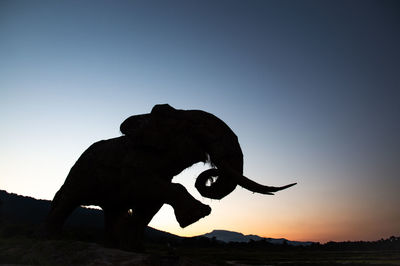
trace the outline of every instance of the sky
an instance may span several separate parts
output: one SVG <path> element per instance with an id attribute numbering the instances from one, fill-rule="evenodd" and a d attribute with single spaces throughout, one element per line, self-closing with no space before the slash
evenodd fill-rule
<path id="1" fill-rule="evenodd" d="M 400 4 L 395 1 L 104 1 L 39 1 L 1 0 L 0 9 L 0 188 L 18 194 L 51 200 L 64 181 L 70 169 L 83 151 L 96 141 L 120 136 L 119 125 L 127 116 L 148 113 L 155 104 L 167 103 L 178 109 L 198 109 L 213 113 L 227 123 L 238 136 L 244 155 L 244 174 L 259 183 L 275 186 L 298 182 L 296 186 L 271 196 L 254 194 L 240 187 L 221 201 L 202 198 L 194 187 L 195 177 L 209 166 L 198 163 L 175 177 L 174 182 L 182 183 L 195 198 L 212 207 L 212 214 L 184 229 L 180 228 L 169 205 L 165 205 L 149 225 L 181 236 L 192 236 L 222 229 L 269 237 L 317 241 L 376 240 L 400 234 L 400 108 Z"/>

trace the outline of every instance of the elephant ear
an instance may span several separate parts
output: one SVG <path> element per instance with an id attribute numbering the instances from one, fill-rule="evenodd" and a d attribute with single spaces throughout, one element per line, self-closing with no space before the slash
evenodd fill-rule
<path id="1" fill-rule="evenodd" d="M 144 114 L 140 115 L 135 115 L 128 118 L 120 125 L 120 129 L 121 133 L 122 133 L 129 136 L 135 136 L 140 135 L 142 131 L 146 131 L 146 128 L 149 127 L 151 118 L 149 114 Z"/>
<path id="2" fill-rule="evenodd" d="M 176 116 L 177 110 L 167 104 L 154 105 L 150 114 L 135 115 L 128 118 L 121 124 L 120 131 L 133 141 L 136 145 L 156 148 L 157 149 L 165 149 L 169 142 L 171 128 L 173 128 L 176 124 Z"/>
<path id="3" fill-rule="evenodd" d="M 151 133 L 147 131 L 160 127 L 160 122 L 156 120 L 159 118 L 172 117 L 176 110 L 176 109 L 167 104 L 158 104 L 153 107 L 151 113 L 147 114 L 135 115 L 128 118 L 120 125 L 120 132 L 126 135 L 135 136 L 139 134 L 143 131 L 146 133 Z"/>
<path id="4" fill-rule="evenodd" d="M 157 117 L 169 117 L 171 118 L 175 116 L 177 112 L 177 110 L 169 105 L 170 104 L 156 104 L 152 109 L 151 114 Z"/>

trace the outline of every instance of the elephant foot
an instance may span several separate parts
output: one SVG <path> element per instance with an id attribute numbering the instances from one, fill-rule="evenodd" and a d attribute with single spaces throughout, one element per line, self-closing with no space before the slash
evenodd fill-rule
<path id="1" fill-rule="evenodd" d="M 210 214 L 211 212 L 211 208 L 207 205 L 201 203 L 197 201 L 195 205 L 190 207 L 186 206 L 186 208 L 178 208 L 174 210 L 176 218 L 181 228 L 182 227 L 183 228 L 191 224 L 196 222 L 202 218 Z"/>

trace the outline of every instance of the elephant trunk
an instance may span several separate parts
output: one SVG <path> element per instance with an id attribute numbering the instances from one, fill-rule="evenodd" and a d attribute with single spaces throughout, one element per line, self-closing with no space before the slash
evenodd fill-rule
<path id="1" fill-rule="evenodd" d="M 198 132 L 200 143 L 205 147 L 205 151 L 209 154 L 212 165 L 217 167 L 205 171 L 200 174 L 196 180 L 195 186 L 202 196 L 213 199 L 222 199 L 233 191 L 237 185 L 256 193 L 267 194 L 272 194 L 277 191 L 288 188 L 296 184 L 296 183 L 280 187 L 272 187 L 259 184 L 251 180 L 243 175 L 243 155 L 237 137 L 229 127 L 222 121 L 213 115 L 200 111 L 190 111 L 190 117 L 195 117 L 198 121 L 202 121 L 196 128 L 195 132 Z"/>
<path id="2" fill-rule="evenodd" d="M 201 173 L 196 180 L 195 186 L 202 196 L 213 199 L 222 199 L 233 191 L 236 187 L 238 185 L 252 192 L 270 195 L 274 195 L 273 193 L 290 187 L 295 185 L 298 183 L 294 183 L 279 187 L 268 186 L 262 185 L 248 178 L 243 175 L 243 158 L 242 156 L 235 159 L 231 158 L 230 160 L 222 160 L 216 163 L 217 168 L 211 168 Z"/>
<path id="3" fill-rule="evenodd" d="M 222 199 L 233 191 L 238 184 L 236 179 L 229 171 L 225 171 L 227 167 L 236 173 L 243 174 L 243 155 L 236 136 L 232 133 L 232 137 L 219 140 L 210 147 L 209 152 L 211 162 L 216 168 L 209 169 L 201 173 L 196 180 L 195 186 L 202 196 L 213 199 Z"/>
<path id="4" fill-rule="evenodd" d="M 238 183 L 235 177 L 231 175 L 228 171 L 225 171 L 223 166 L 217 168 L 212 168 L 205 171 L 200 174 L 196 180 L 195 186 L 201 195 L 208 198 L 215 199 L 222 199 L 233 191 L 236 187 Z M 236 159 L 237 163 L 232 165 L 236 166 L 237 170 L 234 172 L 242 172 L 243 166 L 243 159 Z"/>

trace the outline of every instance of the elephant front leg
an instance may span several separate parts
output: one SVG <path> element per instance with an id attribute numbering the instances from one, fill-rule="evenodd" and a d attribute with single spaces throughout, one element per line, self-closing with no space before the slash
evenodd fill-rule
<path id="1" fill-rule="evenodd" d="M 160 202 L 168 204 L 172 206 L 177 220 L 180 226 L 183 228 L 210 214 L 211 208 L 207 205 L 203 204 L 188 193 L 185 187 L 180 184 L 172 183 L 157 177 L 148 174 L 146 178 L 138 179 L 128 185 L 125 186 L 122 195 L 126 195 L 128 200 L 132 197 L 133 202 Z M 128 180 L 129 175 L 129 171 L 126 171 L 127 176 L 124 180 Z"/>
<path id="2" fill-rule="evenodd" d="M 105 213 L 106 244 L 110 246 L 132 251 L 143 251 L 143 241 L 144 231 L 153 217 L 159 210 L 162 207 L 163 203 L 159 202 L 150 202 L 142 206 L 138 207 L 133 210 L 110 210 L 110 208 L 105 208 L 104 215 Z"/>
<path id="3" fill-rule="evenodd" d="M 159 211 L 163 204 L 162 202 L 149 202 L 142 206 L 136 207 L 125 217 L 123 222 L 121 228 L 124 234 L 121 239 L 120 246 L 121 248 L 126 250 L 143 251 L 144 249 L 143 243 L 144 241 L 144 232 L 147 226 L 156 213 Z"/>
<path id="4" fill-rule="evenodd" d="M 173 207 L 176 218 L 180 226 L 183 228 L 195 222 L 211 213 L 211 208 L 207 205 L 203 204 L 197 200 L 188 192 L 184 186 L 174 183 L 170 183 L 171 187 L 168 193 L 166 203 L 171 205 Z"/>

